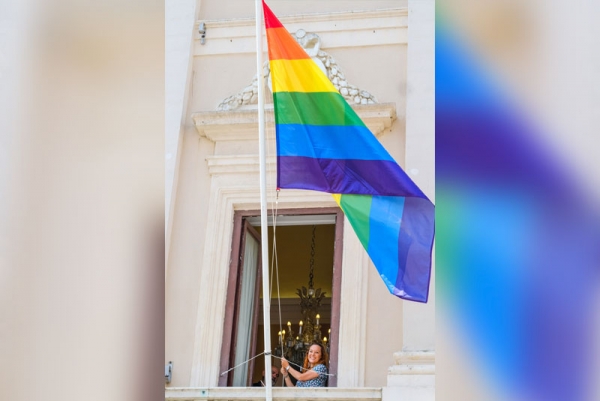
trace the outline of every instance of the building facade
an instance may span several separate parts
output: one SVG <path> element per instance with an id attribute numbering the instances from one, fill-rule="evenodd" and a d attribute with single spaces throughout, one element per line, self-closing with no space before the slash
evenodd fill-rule
<path id="1" fill-rule="evenodd" d="M 166 325 L 165 364 L 172 364 L 171 379 L 166 385 L 166 398 L 241 399 L 259 394 L 260 389 L 247 390 L 232 386 L 233 380 L 249 383 L 260 376 L 261 364 L 251 365 L 241 379 L 226 379 L 221 373 L 233 366 L 233 362 L 262 352 L 262 319 L 253 318 L 262 300 L 257 291 L 258 276 L 250 274 L 259 263 L 252 251 L 254 240 L 247 230 L 261 229 L 254 219 L 260 207 L 258 168 L 258 130 L 255 97 L 256 81 L 254 2 L 246 0 L 199 0 L 166 2 L 166 168 Z M 270 94 L 267 89 L 267 185 L 269 209 L 277 208 L 277 253 L 280 296 L 272 295 L 272 342 L 277 346 L 278 311 L 294 323 L 303 318 L 295 306 L 299 300 L 293 290 L 307 285 L 306 265 L 314 266 L 315 284 L 327 292 L 321 310 L 323 328 L 330 329 L 331 376 L 328 389 L 315 389 L 311 397 L 329 399 L 433 400 L 435 347 L 435 268 L 433 273 L 428 304 L 409 303 L 390 295 L 350 226 L 329 194 L 295 190 L 276 191 L 274 127 Z M 379 140 L 430 199 L 434 200 L 434 1 L 424 0 L 394 1 L 301 2 L 271 0 L 270 8 L 317 62 Z M 276 389 L 275 398 L 284 399 L 303 389 Z M 310 230 L 315 227 L 314 258 L 310 256 Z"/>

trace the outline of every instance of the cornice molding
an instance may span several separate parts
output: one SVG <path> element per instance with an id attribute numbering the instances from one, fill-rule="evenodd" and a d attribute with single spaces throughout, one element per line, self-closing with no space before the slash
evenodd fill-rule
<path id="1" fill-rule="evenodd" d="M 392 365 L 388 370 L 388 376 L 398 375 L 402 376 L 411 375 L 435 375 L 435 365 Z"/>
<path id="2" fill-rule="evenodd" d="M 387 9 L 305 14 L 278 17 L 287 29 L 293 32 L 301 28 L 307 31 L 317 33 L 323 40 L 323 49 L 364 46 L 399 44 L 407 44 L 408 9 L 406 7 Z M 238 54 L 255 52 L 255 25 L 254 18 L 196 21 L 194 32 L 194 56 L 201 56 L 223 54 Z M 201 44 L 198 28 L 201 21 L 206 25 L 205 44 Z M 266 49 L 266 38 L 262 49 Z"/>
<path id="3" fill-rule="evenodd" d="M 221 174 L 236 174 L 259 173 L 259 160 L 258 155 L 217 155 L 215 156 L 209 156 L 206 158 L 210 175 Z M 275 156 L 267 157 L 266 164 L 266 172 L 271 173 L 276 171 L 275 160 Z"/>
<path id="4" fill-rule="evenodd" d="M 427 350 L 428 351 L 400 351 L 394 353 L 394 359 L 397 365 L 404 364 L 435 364 L 435 352 Z"/>
<path id="5" fill-rule="evenodd" d="M 393 375 L 435 375 L 435 351 L 401 351 L 394 353 L 394 358 L 396 365 L 391 366 L 388 370 L 388 376 Z"/>
<path id="6" fill-rule="evenodd" d="M 320 13 L 311 13 L 291 15 L 278 16 L 278 18 L 284 25 L 288 24 L 306 22 L 327 22 L 327 23 L 354 19 L 363 20 L 366 18 L 408 17 L 408 7 L 395 8 L 370 10 L 360 10 Z M 207 28 L 220 28 L 248 26 L 254 31 L 255 21 L 253 16 L 252 18 L 223 19 L 215 20 L 197 20 L 194 27 L 198 28 L 200 22 L 204 22 Z M 405 25 L 409 22 L 406 18 Z"/>
<path id="7" fill-rule="evenodd" d="M 252 110 L 216 111 L 197 112 L 191 115 L 195 126 L 200 136 L 205 137 L 214 142 L 225 141 L 257 140 L 258 118 L 256 109 Z M 353 108 L 372 133 L 377 136 L 383 133 L 385 129 L 390 128 L 397 116 L 395 103 L 377 103 L 379 104 L 353 106 Z M 274 124 L 273 105 L 265 109 L 265 124 Z M 267 129 L 267 139 L 272 139 L 274 135 L 273 129 Z"/>

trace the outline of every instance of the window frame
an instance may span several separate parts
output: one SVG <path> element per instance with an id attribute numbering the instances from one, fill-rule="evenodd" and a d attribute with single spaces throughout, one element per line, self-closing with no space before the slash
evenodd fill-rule
<path id="1" fill-rule="evenodd" d="M 220 362 L 220 373 L 230 369 L 234 354 L 235 334 L 236 336 L 235 324 L 238 312 L 236 307 L 238 301 L 239 273 L 242 266 L 241 261 L 243 253 L 243 234 L 245 225 L 253 227 L 246 222 L 245 218 L 260 215 L 260 210 L 234 210 L 232 241 L 225 310 Z M 337 387 L 340 315 L 343 243 L 344 216 L 342 210 L 338 207 L 324 207 L 316 208 L 279 209 L 277 215 L 335 215 L 336 219 L 335 226 L 334 254 L 331 307 L 331 317 L 330 354 L 329 373 L 333 375 L 328 379 L 328 387 Z M 231 386 L 233 375 L 229 373 L 219 377 L 218 387 Z M 255 350 L 256 342 L 256 330 L 253 330 L 252 346 Z M 260 290 L 261 275 L 257 279 L 257 295 Z M 249 371 L 252 376 L 253 364 L 251 364 Z M 260 257 L 258 263 L 262 263 Z M 259 268 L 259 273 L 263 270 Z"/>

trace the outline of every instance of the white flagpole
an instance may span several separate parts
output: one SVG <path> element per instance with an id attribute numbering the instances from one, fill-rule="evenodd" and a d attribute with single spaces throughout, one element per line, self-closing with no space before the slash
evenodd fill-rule
<path id="1" fill-rule="evenodd" d="M 263 13 L 261 0 L 255 0 L 256 26 L 256 54 L 258 86 L 258 112 L 259 146 L 260 186 L 261 218 L 262 273 L 263 299 L 264 346 L 265 354 L 265 395 L 266 401 L 272 401 L 272 375 L 271 366 L 270 321 L 270 302 L 268 260 L 268 236 L 267 213 L 266 186 L 266 145 L 265 130 L 264 107 L 264 86 L 262 40 L 262 19 Z"/>

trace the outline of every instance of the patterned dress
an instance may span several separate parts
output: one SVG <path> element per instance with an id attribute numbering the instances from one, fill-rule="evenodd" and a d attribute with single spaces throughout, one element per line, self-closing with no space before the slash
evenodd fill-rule
<path id="1" fill-rule="evenodd" d="M 297 387 L 325 387 L 327 379 L 327 369 L 324 364 L 320 364 L 312 368 L 313 372 L 314 371 L 320 374 L 317 378 L 311 380 L 303 381 L 298 380 L 296 386 Z"/>

